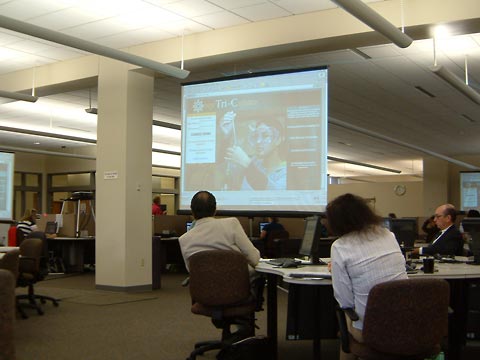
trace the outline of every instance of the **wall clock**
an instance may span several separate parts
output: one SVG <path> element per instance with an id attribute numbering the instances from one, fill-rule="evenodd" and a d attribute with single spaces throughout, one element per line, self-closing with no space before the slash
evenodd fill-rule
<path id="1" fill-rule="evenodd" d="M 396 185 L 394 188 L 394 193 L 398 196 L 403 196 L 406 192 L 406 186 L 404 185 Z"/>

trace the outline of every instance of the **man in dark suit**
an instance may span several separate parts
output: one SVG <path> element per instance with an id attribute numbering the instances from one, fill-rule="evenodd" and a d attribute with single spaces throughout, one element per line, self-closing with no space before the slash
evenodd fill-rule
<path id="1" fill-rule="evenodd" d="M 438 207 L 435 212 L 434 219 L 436 226 L 440 229 L 440 233 L 438 233 L 431 244 L 427 247 L 422 247 L 414 250 L 413 254 L 426 255 L 432 255 L 436 254 L 445 255 L 463 255 L 463 238 L 461 234 L 454 224 L 456 217 L 456 211 L 454 206 L 450 204 L 445 204 Z"/>

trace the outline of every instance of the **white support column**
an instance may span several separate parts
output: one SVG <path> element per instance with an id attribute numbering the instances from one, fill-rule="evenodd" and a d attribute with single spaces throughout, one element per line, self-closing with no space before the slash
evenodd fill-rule
<path id="1" fill-rule="evenodd" d="M 152 186 L 151 173 L 152 120 L 153 114 L 153 75 L 131 71 L 129 65 L 115 60 L 100 58 L 98 93 L 98 125 L 96 191 L 96 287 L 102 289 L 125 291 L 138 291 L 151 289 L 152 280 L 151 201 Z"/>

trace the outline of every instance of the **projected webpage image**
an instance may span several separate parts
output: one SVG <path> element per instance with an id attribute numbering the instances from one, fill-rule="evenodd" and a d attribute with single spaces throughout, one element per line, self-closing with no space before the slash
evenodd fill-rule
<path id="1" fill-rule="evenodd" d="M 0 152 L 0 220 L 9 220 L 13 219 L 13 192 L 14 162 L 14 154 L 12 153 Z"/>
<path id="2" fill-rule="evenodd" d="M 467 211 L 473 209 L 480 210 L 480 172 L 460 172 L 460 181 L 461 203 L 461 210 Z"/>
<path id="3" fill-rule="evenodd" d="M 190 200 L 194 193 L 201 189 L 212 191 L 215 195 L 220 209 L 233 210 L 323 211 L 326 204 L 327 194 L 326 161 L 327 151 L 327 69 L 323 68 L 282 73 L 189 84 L 182 86 L 183 112 L 182 139 L 181 208 L 189 208 Z"/>

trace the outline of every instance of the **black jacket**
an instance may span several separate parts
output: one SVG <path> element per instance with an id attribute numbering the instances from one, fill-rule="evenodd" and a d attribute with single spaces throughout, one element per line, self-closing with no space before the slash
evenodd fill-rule
<path id="1" fill-rule="evenodd" d="M 427 247 L 422 247 L 422 254 L 427 255 L 432 255 L 436 254 L 445 255 L 456 255 L 460 256 L 463 255 L 463 236 L 455 226 L 456 225 L 452 225 L 439 239 L 435 241 Z"/>

